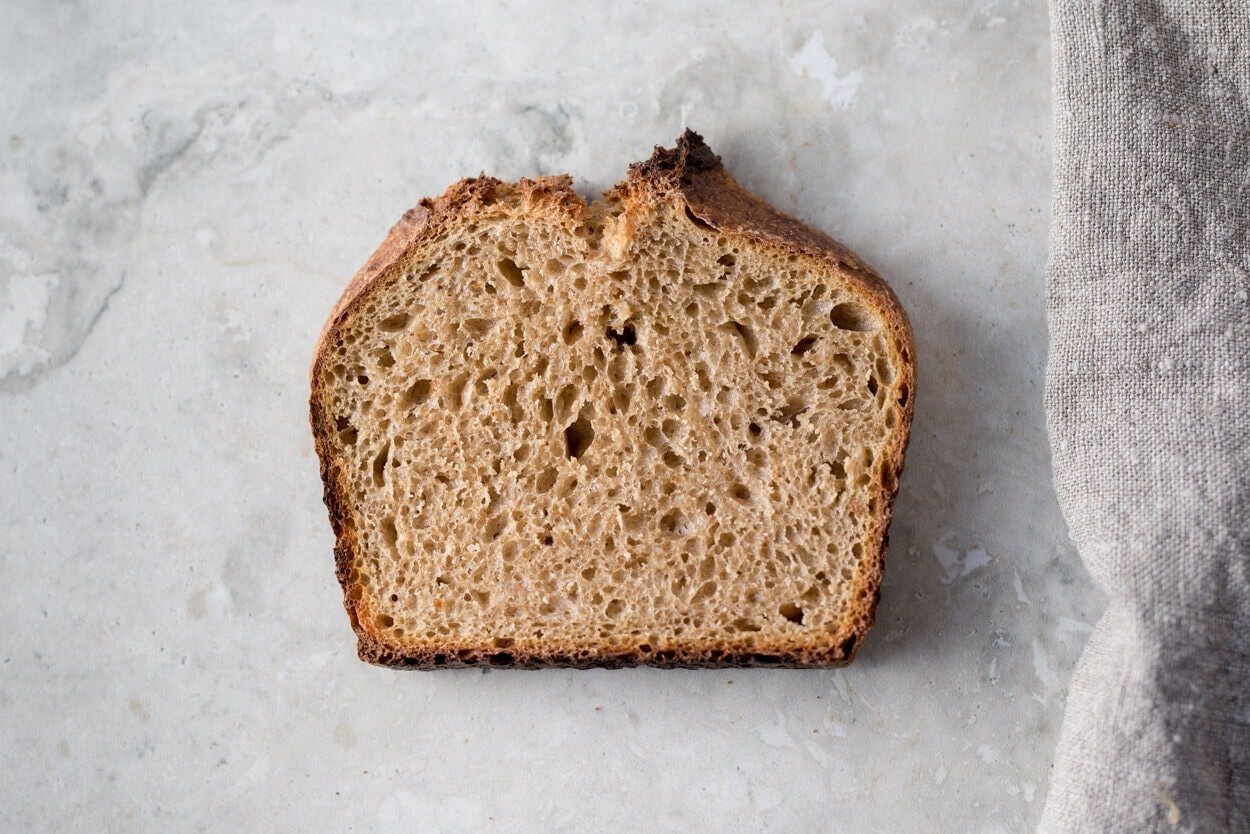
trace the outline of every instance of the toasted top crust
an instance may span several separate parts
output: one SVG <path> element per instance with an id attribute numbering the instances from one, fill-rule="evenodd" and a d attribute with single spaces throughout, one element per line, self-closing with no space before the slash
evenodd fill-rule
<path id="1" fill-rule="evenodd" d="M 776 666 L 827 666 L 848 664 L 873 619 L 879 595 L 893 501 L 897 493 L 914 405 L 914 341 L 906 314 L 890 287 L 850 249 L 774 208 L 739 185 L 698 135 L 687 130 L 672 149 L 657 147 L 649 160 L 631 165 L 626 179 L 605 195 L 606 204 L 620 205 L 624 212 L 645 211 L 662 202 L 677 201 L 693 220 L 724 235 L 821 263 L 858 288 L 860 299 L 881 317 L 897 359 L 902 420 L 885 454 L 877 523 L 866 544 L 868 563 L 876 567 L 864 579 L 867 589 L 854 613 L 859 625 L 823 650 L 730 652 L 710 648 L 646 656 L 633 652 L 590 655 L 553 643 L 548 651 L 506 656 L 487 646 L 468 646 L 439 653 L 400 651 L 380 636 L 364 613 L 365 601 L 351 573 L 358 543 L 343 472 L 331 449 L 332 418 L 324 404 L 324 364 L 335 335 L 373 289 L 410 266 L 427 247 L 437 245 L 447 228 L 470 219 L 509 213 L 539 214 L 574 229 L 586 225 L 605 204 L 588 205 L 573 190 L 569 175 L 523 179 L 513 185 L 485 175 L 461 180 L 436 199 L 425 198 L 402 216 L 363 267 L 353 277 L 324 325 L 312 363 L 311 422 L 324 485 L 324 498 L 336 538 L 336 574 L 344 590 L 345 605 L 359 639 L 360 658 L 377 664 L 411 668 L 430 668 L 484 663 L 528 667 L 550 666 L 611 667 L 640 664 L 689 667 Z"/>

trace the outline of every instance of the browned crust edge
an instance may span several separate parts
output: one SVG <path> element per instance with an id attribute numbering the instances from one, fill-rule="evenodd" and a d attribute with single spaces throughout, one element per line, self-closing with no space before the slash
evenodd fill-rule
<path id="1" fill-rule="evenodd" d="M 874 620 L 880 594 L 890 524 L 914 412 L 915 388 L 914 340 L 907 316 L 893 291 L 875 271 L 847 247 L 777 210 L 739 185 L 699 135 L 687 129 L 672 150 L 657 146 L 650 160 L 630 165 L 629 176 L 608 195 L 627 205 L 660 200 L 679 200 L 693 221 L 725 234 L 810 259 L 839 273 L 884 320 L 901 375 L 896 385 L 904 415 L 894 430 L 883 461 L 878 522 L 869 535 L 859 603 L 851 614 L 856 624 L 824 645 L 765 650 L 710 647 L 691 644 L 654 651 L 636 647 L 576 647 L 547 641 L 543 646 L 515 645 L 506 650 L 486 645 L 396 646 L 373 630 L 361 589 L 353 580 L 353 555 L 358 543 L 344 476 L 331 450 L 332 418 L 323 402 L 322 367 L 338 330 L 369 291 L 409 264 L 424 246 L 436 242 L 440 232 L 461 219 L 491 214 L 499 188 L 518 189 L 525 209 L 555 213 L 573 225 L 584 222 L 586 207 L 567 176 L 522 180 L 513 187 L 486 175 L 459 181 L 437 200 L 425 199 L 403 215 L 364 266 L 353 277 L 323 327 L 311 367 L 310 420 L 324 488 L 323 495 L 335 537 L 335 571 L 344 593 L 344 604 L 358 639 L 358 656 L 369 663 L 396 668 L 427 669 L 477 666 L 611 668 L 645 665 L 664 668 L 827 667 L 850 664 Z"/>

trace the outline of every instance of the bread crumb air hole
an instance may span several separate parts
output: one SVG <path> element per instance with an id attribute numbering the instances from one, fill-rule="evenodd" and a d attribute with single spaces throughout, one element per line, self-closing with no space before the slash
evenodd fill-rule
<path id="1" fill-rule="evenodd" d="M 406 313 L 400 313 L 388 317 L 381 320 L 378 325 L 380 330 L 384 332 L 396 332 L 404 330 L 411 320 L 411 316 Z"/>
<path id="2" fill-rule="evenodd" d="M 736 321 L 730 321 L 720 326 L 722 330 L 736 336 L 742 348 L 748 357 L 753 358 L 756 354 L 758 343 L 753 330 L 748 326 Z"/>
<path id="3" fill-rule="evenodd" d="M 634 324 L 630 322 L 626 322 L 620 330 L 615 329 L 611 327 L 606 328 L 605 336 L 622 348 L 635 345 L 637 341 L 636 330 Z"/>
<path id="4" fill-rule="evenodd" d="M 479 201 L 493 208 L 441 229 L 427 260 L 365 292 L 324 343 L 316 423 L 346 484 L 341 498 L 360 543 L 346 595 L 361 627 L 399 654 L 429 665 L 528 665 L 549 645 L 571 646 L 568 663 L 591 662 L 606 642 L 654 663 L 682 662 L 689 645 L 708 647 L 706 659 L 774 665 L 851 653 L 879 558 L 870 520 L 883 516 L 898 478 L 890 450 L 910 412 L 910 361 L 886 312 L 823 261 L 755 244 L 714 226 L 683 206 L 625 217 L 619 203 L 596 203 L 579 233 L 532 208 L 544 200 L 501 183 Z"/>
<path id="5" fill-rule="evenodd" d="M 685 207 L 685 214 L 688 220 L 696 227 L 703 230 L 716 231 L 715 227 L 695 214 L 689 207 Z"/>
<path id="6" fill-rule="evenodd" d="M 497 263 L 497 268 L 500 275 L 514 288 L 520 288 L 524 286 L 525 282 L 524 271 L 518 266 L 516 262 L 509 258 L 502 258 Z"/>
<path id="7" fill-rule="evenodd" d="M 779 609 L 781 616 L 790 622 L 802 626 L 804 618 L 804 612 L 802 608 L 796 604 L 787 602 L 782 604 Z"/>
<path id="8" fill-rule="evenodd" d="M 685 515 L 679 510 L 673 509 L 661 517 L 659 524 L 662 531 L 669 535 L 681 538 L 687 537 L 693 533 L 693 526 Z"/>
<path id="9" fill-rule="evenodd" d="M 336 418 L 336 430 L 340 443 L 346 446 L 354 446 L 358 438 L 358 432 L 345 416 Z"/>
<path id="10" fill-rule="evenodd" d="M 404 395 L 401 404 L 404 408 L 411 408 L 423 404 L 429 397 L 431 389 L 431 381 L 427 379 L 418 379 L 409 386 Z"/>
<path id="11" fill-rule="evenodd" d="M 850 303 L 842 303 L 833 307 L 830 313 L 830 320 L 835 327 L 842 330 L 857 332 L 867 332 L 875 329 L 873 320 L 866 310 L 856 304 Z"/>
<path id="12" fill-rule="evenodd" d="M 574 459 L 580 459 L 590 447 L 594 440 L 595 436 L 594 428 L 583 412 L 576 421 L 567 427 L 564 431 L 567 456 Z"/>
<path id="13" fill-rule="evenodd" d="M 818 340 L 816 336 L 806 336 L 796 343 L 791 350 L 791 354 L 795 356 L 802 356 L 808 353 L 816 344 Z"/>

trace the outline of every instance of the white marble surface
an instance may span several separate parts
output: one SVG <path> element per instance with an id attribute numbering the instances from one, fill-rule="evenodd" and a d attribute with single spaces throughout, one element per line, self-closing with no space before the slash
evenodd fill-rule
<path id="1" fill-rule="evenodd" d="M 1039 815 L 1070 670 L 1101 603 L 1068 544 L 1052 493 L 1041 406 L 1045 335 L 1042 295 L 1048 208 L 1048 42 L 1044 2 L 746 2 L 725 6 L 487 3 L 389 9 L 375 3 L 59 3 L 13 0 L 0 5 L 0 747 L 0 829 L 75 831 L 1028 831 Z M 591 195 L 688 124 L 703 133 L 747 186 L 855 247 L 891 280 L 913 317 L 921 362 L 915 428 L 893 532 L 880 619 L 853 668 L 839 671 L 393 672 L 358 663 L 331 564 L 331 541 L 306 419 L 306 368 L 323 315 L 395 217 L 417 199 L 481 169 L 506 177 L 568 170 Z"/>

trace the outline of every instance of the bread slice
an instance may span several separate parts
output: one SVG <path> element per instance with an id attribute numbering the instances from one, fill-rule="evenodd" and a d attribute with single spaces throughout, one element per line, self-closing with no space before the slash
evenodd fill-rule
<path id="1" fill-rule="evenodd" d="M 912 415 L 913 343 L 906 316 L 888 286 L 850 250 L 772 208 L 740 187 L 697 135 L 687 131 L 673 150 L 659 149 L 602 200 L 587 206 L 564 175 L 509 183 L 486 177 L 465 180 L 407 212 L 348 287 L 324 328 L 312 368 L 311 419 L 336 546 L 337 571 L 362 658 L 378 664 L 424 668 L 469 665 L 665 666 L 834 665 L 849 662 L 875 616 L 889 523 Z"/>

